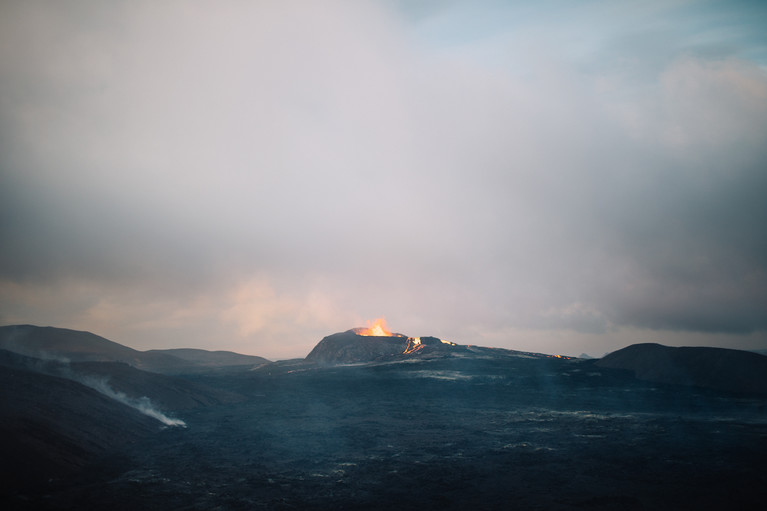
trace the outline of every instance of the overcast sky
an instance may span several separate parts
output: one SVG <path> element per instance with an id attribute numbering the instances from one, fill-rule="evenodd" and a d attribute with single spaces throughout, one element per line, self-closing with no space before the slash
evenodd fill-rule
<path id="1" fill-rule="evenodd" d="M 460 343 L 595 357 L 637 341 L 767 350 L 767 3 L 712 1 L 302 1 L 2 1 L 0 10 L 0 324 L 28 323 L 88 330 L 137 349 L 184 347 L 226 349 L 275 359 L 305 356 L 322 337 L 385 315 L 391 329 L 412 336 L 433 335 Z"/>

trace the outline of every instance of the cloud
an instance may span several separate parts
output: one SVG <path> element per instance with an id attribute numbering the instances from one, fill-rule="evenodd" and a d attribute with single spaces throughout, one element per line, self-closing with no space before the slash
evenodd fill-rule
<path id="1" fill-rule="evenodd" d="M 535 8 L 413 5 L 334 1 L 311 6 L 297 2 L 253 3 L 137 2 L 104 5 L 6 2 L 0 10 L 0 231 L 4 248 L 0 255 L 0 321 L 44 323 L 95 330 L 130 345 L 223 347 L 271 357 L 304 355 L 322 336 L 385 314 L 395 331 L 474 342 L 476 338 L 501 339 L 504 332 L 543 330 L 557 347 L 566 333 L 610 335 L 635 328 L 679 332 L 765 332 L 767 240 L 760 227 L 767 217 L 764 199 L 767 77 L 762 63 L 749 59 L 766 45 L 744 18 L 701 6 L 638 3 L 618 8 L 596 2 L 583 9 L 562 4 L 559 19 Z M 472 27 L 455 21 L 468 9 Z M 710 21 L 719 20 L 728 31 L 712 31 Z"/>

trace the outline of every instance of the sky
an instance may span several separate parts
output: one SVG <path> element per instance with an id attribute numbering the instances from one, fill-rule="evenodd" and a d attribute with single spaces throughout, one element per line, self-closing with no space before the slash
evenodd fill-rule
<path id="1" fill-rule="evenodd" d="M 229 350 L 276 359 L 304 357 L 321 338 L 383 316 L 393 331 L 412 336 L 432 335 L 455 342 L 556 354 L 599 356 L 638 341 L 767 350 L 767 3 L 716 1 L 470 1 L 446 0 L 200 1 L 4 1 L 0 3 L 0 325 L 25 323 L 87 330 L 137 349 L 188 347 Z"/>

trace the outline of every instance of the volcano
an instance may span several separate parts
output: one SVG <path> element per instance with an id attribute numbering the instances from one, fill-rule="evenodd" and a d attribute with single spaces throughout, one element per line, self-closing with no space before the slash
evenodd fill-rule
<path id="1" fill-rule="evenodd" d="M 466 347 L 443 341 L 435 337 L 424 337 L 414 338 L 401 335 L 381 336 L 368 336 L 359 334 L 359 329 L 352 329 L 347 331 L 333 334 L 322 339 L 306 357 L 304 361 L 322 364 L 340 364 L 374 362 L 379 362 L 404 359 L 412 357 L 437 356 L 445 356 L 466 351 Z"/>
<path id="2" fill-rule="evenodd" d="M 458 353 L 467 353 L 467 347 L 433 337 L 411 337 L 398 333 L 393 333 L 388 329 L 385 318 L 381 317 L 372 322 L 368 321 L 367 327 L 355 328 L 328 336 L 322 339 L 306 357 L 305 362 L 326 365 L 395 361 L 415 357 L 431 357 L 448 356 Z"/>
<path id="3" fill-rule="evenodd" d="M 504 358 L 508 357 L 569 359 L 574 358 L 557 355 L 550 355 L 497 348 L 482 347 L 470 345 L 462 345 L 432 336 L 410 337 L 402 334 L 376 335 L 368 335 L 369 328 L 354 328 L 324 337 L 305 358 L 304 362 L 325 365 L 390 362 L 417 359 L 454 358 Z"/>

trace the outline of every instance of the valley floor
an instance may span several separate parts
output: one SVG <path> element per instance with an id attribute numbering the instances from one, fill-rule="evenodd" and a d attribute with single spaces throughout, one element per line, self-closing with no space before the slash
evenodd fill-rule
<path id="1" fill-rule="evenodd" d="M 125 457 L 104 460 L 109 476 L 39 495 L 21 495 L 12 502 L 17 507 L 60 509 L 319 509 L 760 509 L 767 496 L 767 418 L 764 400 L 668 386 L 654 386 L 580 363 L 544 361 L 515 368 L 489 361 L 481 368 L 450 360 L 374 366 L 276 370 L 210 377 L 204 382 L 245 394 L 249 398 L 241 403 L 196 409 L 183 415 L 187 428 L 168 428 L 133 445 Z"/>

